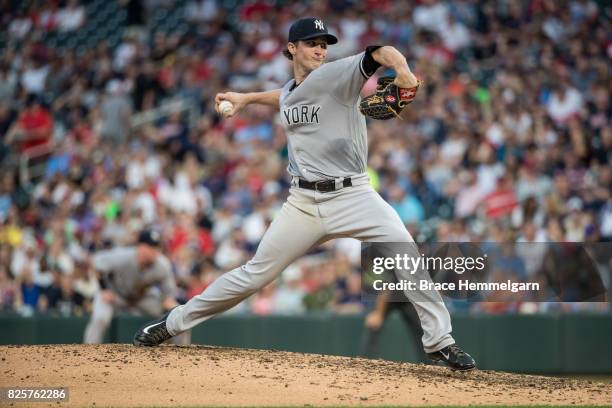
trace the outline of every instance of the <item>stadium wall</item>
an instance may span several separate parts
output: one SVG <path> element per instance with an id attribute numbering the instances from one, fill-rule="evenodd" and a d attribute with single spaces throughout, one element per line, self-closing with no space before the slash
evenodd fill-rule
<path id="1" fill-rule="evenodd" d="M 547 374 L 612 374 L 612 315 L 584 314 L 560 315 L 496 315 L 453 315 L 454 336 L 460 344 L 476 358 L 481 369 Z M 192 334 L 192 343 L 231 347 L 271 349 L 358 357 L 365 334 L 362 316 L 316 315 L 281 317 L 225 316 L 214 319 L 196 328 Z M 3 313 L 0 317 L 0 344 L 47 344 L 80 343 L 88 317 L 64 317 L 41 316 L 27 318 Z M 419 353 L 415 348 L 412 334 L 402 323 L 398 316 L 392 316 L 384 329 L 380 344 L 381 358 L 400 361 L 419 361 Z M 135 330 L 148 319 L 124 315 L 115 317 L 106 336 L 107 342 L 128 343 Z"/>

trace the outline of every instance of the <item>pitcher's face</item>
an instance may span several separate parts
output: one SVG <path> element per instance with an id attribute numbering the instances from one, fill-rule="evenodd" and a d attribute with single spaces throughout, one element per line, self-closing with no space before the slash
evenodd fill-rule
<path id="1" fill-rule="evenodd" d="M 295 44 L 290 43 L 289 48 L 291 52 L 292 48 L 295 51 L 294 56 L 294 61 L 304 67 L 307 72 L 311 72 L 320 66 L 325 62 L 327 54 L 327 48 L 328 44 L 324 38 L 315 38 L 313 39 L 297 41 Z"/>

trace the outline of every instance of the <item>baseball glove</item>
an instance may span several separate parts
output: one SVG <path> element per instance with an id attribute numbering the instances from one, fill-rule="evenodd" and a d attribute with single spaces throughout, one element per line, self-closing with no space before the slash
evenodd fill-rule
<path id="1" fill-rule="evenodd" d="M 420 79 L 416 86 L 411 88 L 401 88 L 394 84 L 393 85 L 394 77 L 382 77 L 378 79 L 376 91 L 375 93 L 364 98 L 360 103 L 359 108 L 361 113 L 365 116 L 373 119 L 382 120 L 386 120 L 398 117 L 405 106 L 411 103 L 414 99 L 418 89 L 422 82 Z"/>

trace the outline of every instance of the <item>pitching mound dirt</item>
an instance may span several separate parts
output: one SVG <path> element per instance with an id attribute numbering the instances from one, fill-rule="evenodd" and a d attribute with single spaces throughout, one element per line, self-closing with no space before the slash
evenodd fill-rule
<path id="1" fill-rule="evenodd" d="M 137 348 L 130 345 L 44 345 L 40 346 L 0 346 L 0 387 L 69 387 L 70 399 L 68 403 L 54 403 L 49 406 L 112 406 L 116 407 L 167 406 L 314 405 L 352 406 L 357 405 L 453 405 L 498 404 L 514 405 L 529 404 L 579 404 L 600 405 L 612 403 L 612 384 L 475 370 L 467 373 L 452 372 L 440 367 L 371 360 L 284 352 L 192 346 L 164 346 L 156 348 Z M 27 406 L 20 402 L 11 404 L 16 407 Z M 0 401 L 0 405 L 11 406 L 10 402 Z M 36 407 L 45 405 L 37 402 Z"/>

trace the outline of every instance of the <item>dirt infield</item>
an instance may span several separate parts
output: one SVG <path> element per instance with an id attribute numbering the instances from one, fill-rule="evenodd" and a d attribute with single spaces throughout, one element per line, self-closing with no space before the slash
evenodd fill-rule
<path id="1" fill-rule="evenodd" d="M 328 406 L 385 405 L 514 405 L 529 404 L 548 405 L 573 404 L 604 405 L 612 404 L 612 384 L 475 370 L 467 373 L 458 373 L 439 367 L 382 361 L 284 352 L 192 346 L 164 346 L 157 348 L 136 348 L 130 345 L 45 345 L 41 346 L 0 346 L 0 387 L 69 387 L 70 402 L 48 404 L 55 407 L 108 406 L 124 407 L 147 406 L 242 406 L 246 405 L 269 406 L 295 405 Z M 25 407 L 27 403 L 0 401 L 0 406 Z M 35 407 L 46 406 L 36 402 Z"/>

